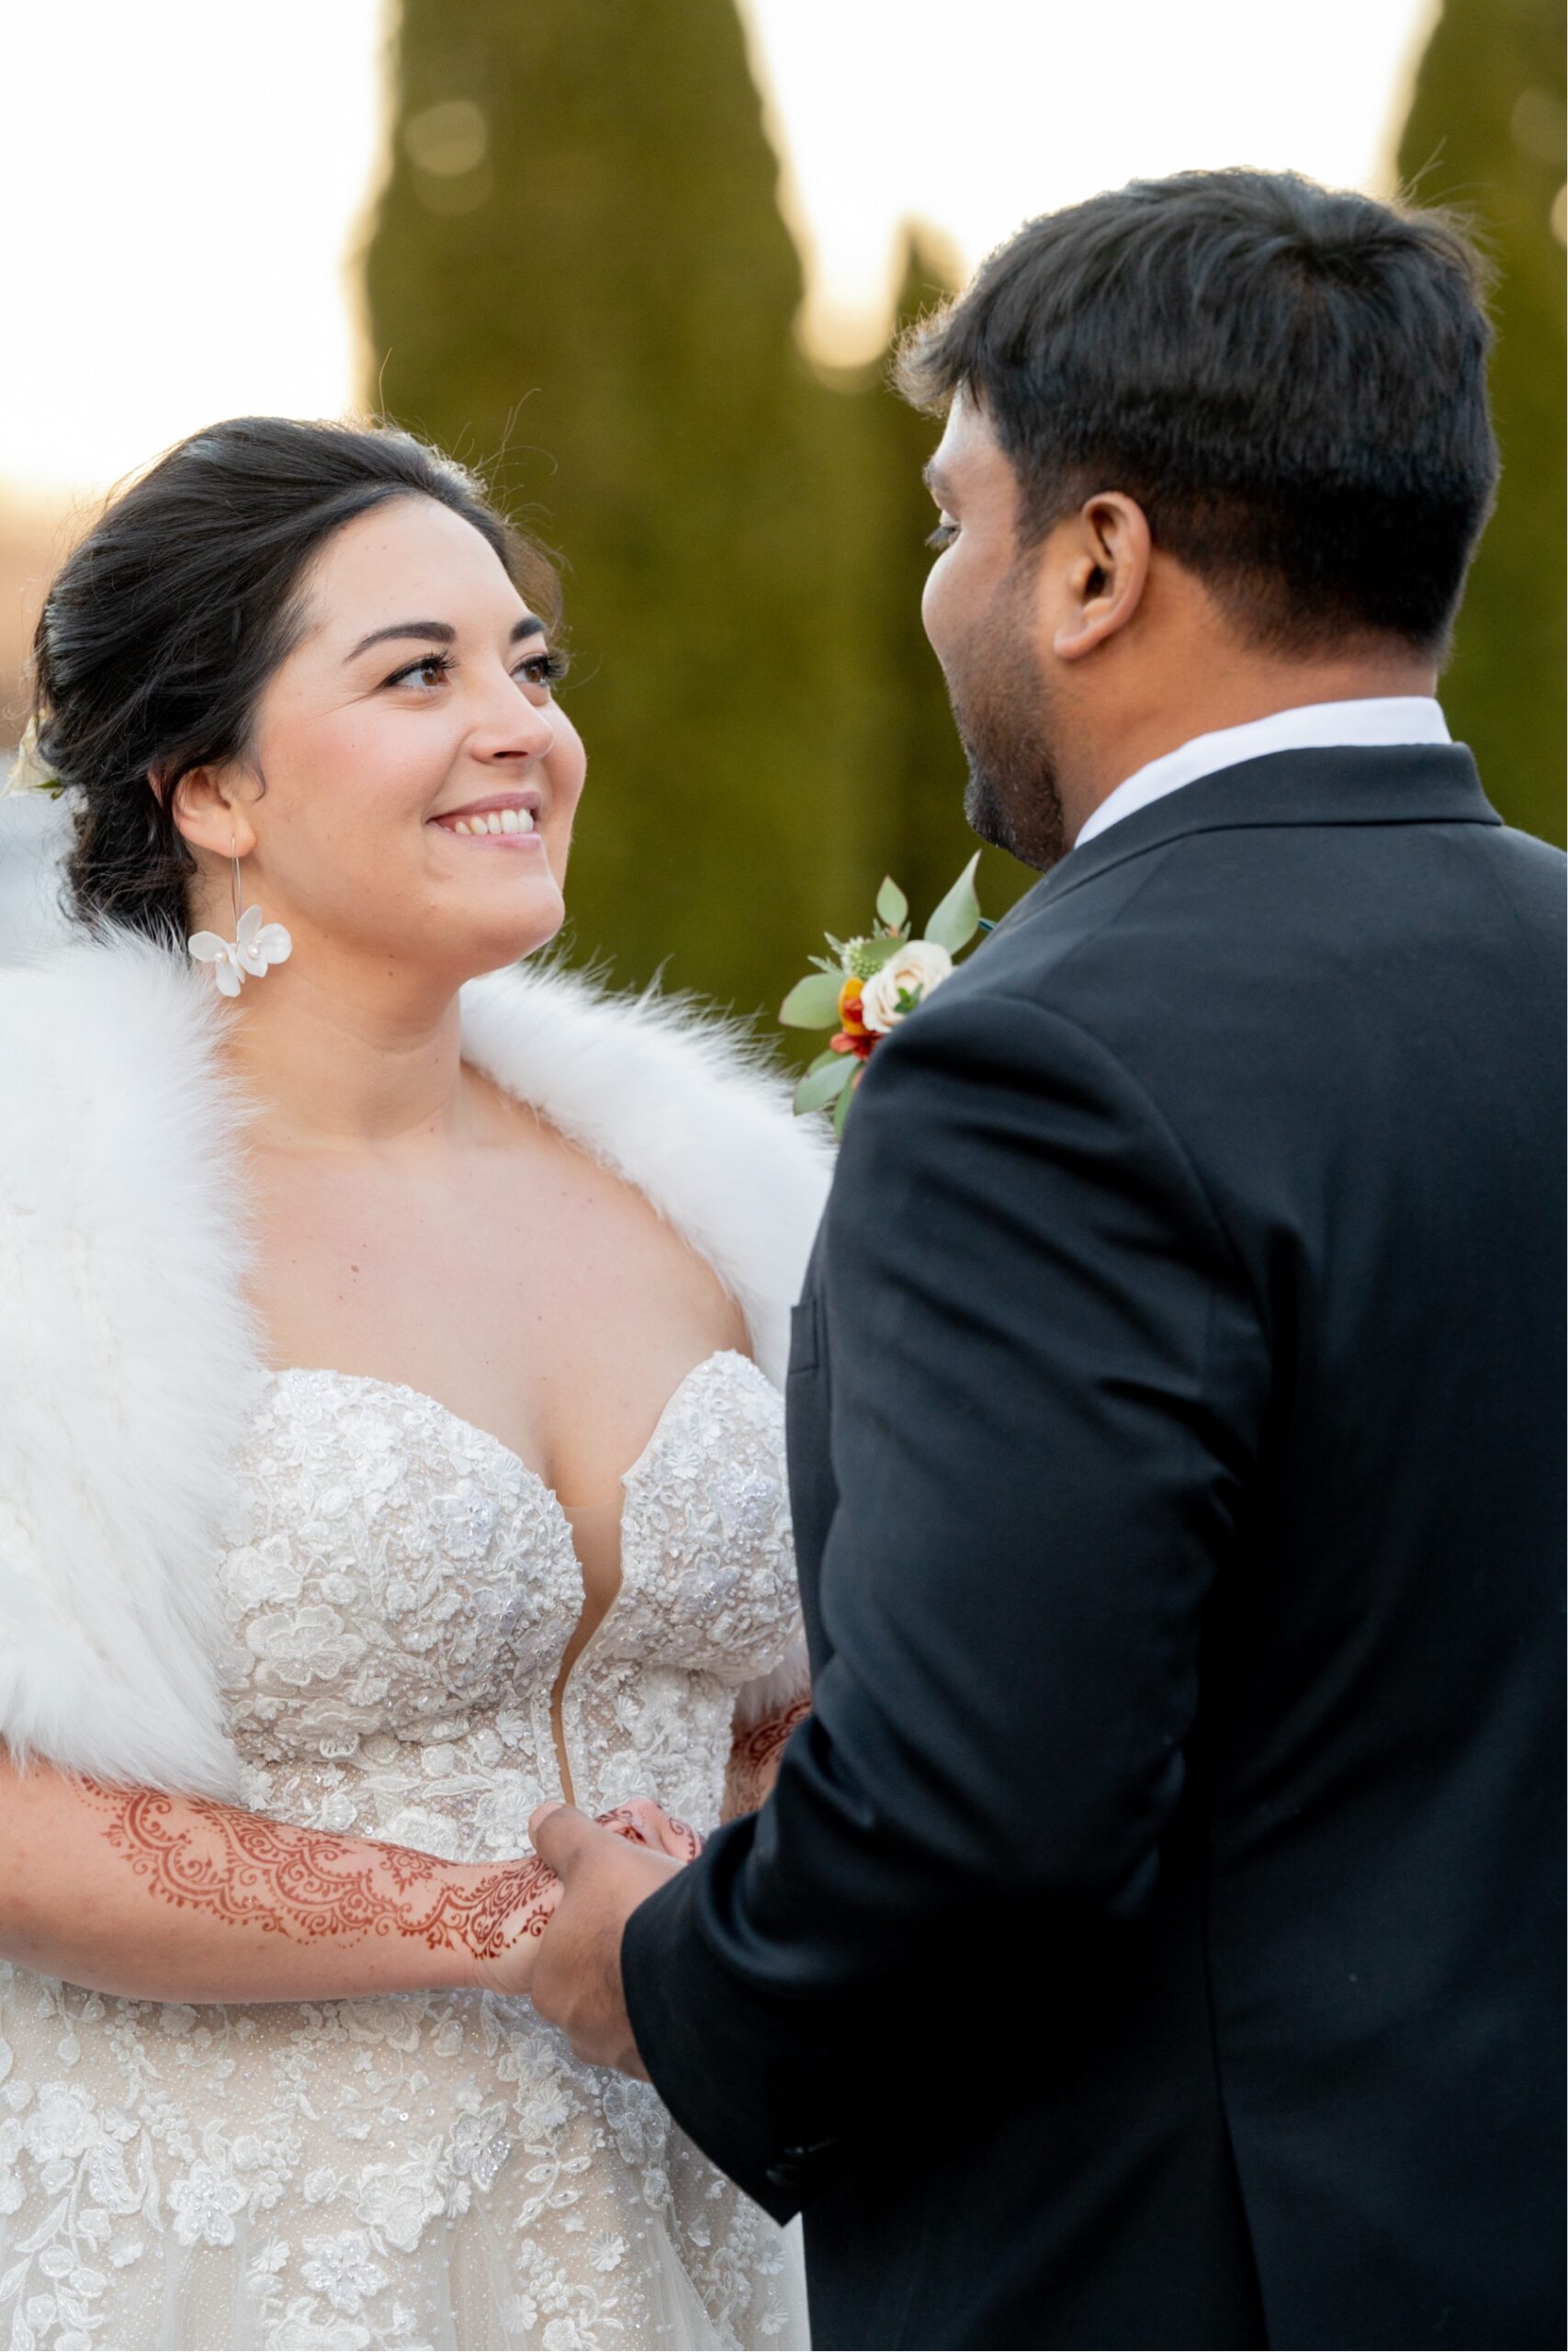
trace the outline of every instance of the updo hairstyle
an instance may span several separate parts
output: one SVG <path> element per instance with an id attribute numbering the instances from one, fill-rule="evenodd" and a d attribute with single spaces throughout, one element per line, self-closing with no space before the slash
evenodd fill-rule
<path id="1" fill-rule="evenodd" d="M 304 573 L 332 533 L 387 500 L 412 494 L 434 499 L 467 521 L 489 542 L 533 611 L 557 618 L 557 582 L 547 559 L 507 523 L 473 474 L 401 429 L 261 416 L 224 421 L 181 442 L 117 498 L 67 559 L 51 588 L 35 634 L 34 708 L 39 762 L 74 799 L 73 838 L 65 870 L 71 912 L 91 929 L 114 922 L 182 947 L 187 930 L 187 886 L 197 864 L 173 820 L 174 788 L 188 772 L 245 756 L 262 690 L 298 641 L 305 621 Z"/>

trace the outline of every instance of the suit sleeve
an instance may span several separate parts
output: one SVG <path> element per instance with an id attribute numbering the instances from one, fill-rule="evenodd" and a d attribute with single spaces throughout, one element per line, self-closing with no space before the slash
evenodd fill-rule
<path id="1" fill-rule="evenodd" d="M 830 1449 L 839 1498 L 822 1556 L 819 1601 L 829 1657 L 767 1806 L 715 1838 L 704 1857 L 632 1916 L 622 1948 L 628 2007 L 643 2062 L 677 2118 L 723 2168 L 781 2219 L 808 2196 L 811 2167 L 852 2120 L 855 2085 L 920 1973 L 938 1973 L 955 1938 L 979 1947 L 1045 1915 L 1066 1938 L 1086 1917 L 1135 1919 L 1155 1883 L 1161 1835 L 1182 1788 L 1205 1600 L 1226 1552 L 1262 1417 L 1266 1346 L 1258 1315 L 1187 1155 L 1139 1084 L 1081 1028 L 1032 1002 L 953 985 L 878 1050 L 861 1091 L 828 1212 L 822 1277 L 830 1353 Z"/>

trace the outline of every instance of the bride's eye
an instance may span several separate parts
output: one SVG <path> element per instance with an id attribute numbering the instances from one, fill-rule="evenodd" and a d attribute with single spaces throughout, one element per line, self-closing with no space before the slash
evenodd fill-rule
<path id="1" fill-rule="evenodd" d="M 570 664 L 568 655 L 550 649 L 530 656 L 518 664 L 514 673 L 528 684 L 547 689 L 559 684 L 567 674 Z"/>
<path id="2" fill-rule="evenodd" d="M 925 544 L 934 550 L 941 552 L 950 546 L 956 536 L 958 526 L 943 518 L 926 537 Z"/>
<path id="3" fill-rule="evenodd" d="M 445 653 L 431 653 L 421 657 L 393 673 L 383 682 L 386 686 L 394 686 L 417 680 L 427 687 L 439 683 L 449 673 L 453 666 L 450 656 Z"/>

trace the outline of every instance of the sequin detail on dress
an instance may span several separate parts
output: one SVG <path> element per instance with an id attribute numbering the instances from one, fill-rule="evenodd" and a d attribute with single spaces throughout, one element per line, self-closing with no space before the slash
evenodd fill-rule
<path id="1" fill-rule="evenodd" d="M 792 2346 L 807 2341 L 795 2247 L 687 2142 L 650 2088 L 582 2065 L 525 2003 L 462 1990 L 312 2004 L 186 2006 L 105 1997 L 0 1962 L 0 2341 L 38 2352 L 171 2344 L 282 2347 Z M 569 1523 L 547 1486 L 501 1443 L 413 1389 L 331 1371 L 274 1374 L 240 1462 L 219 1564 L 228 1634 L 224 1694 L 250 1805 L 280 1819 L 419 1846 L 454 1860 L 502 1859 L 525 1850 L 528 1814 L 559 1788 L 549 1696 L 583 1598 Z M 750 1361 L 727 1351 L 682 1382 L 625 1487 L 621 1591 L 568 1679 L 562 1714 L 578 1802 L 592 1811 L 644 1791 L 705 1832 L 716 1823 L 737 1690 L 775 1666 L 799 1628 L 777 1395 Z"/>

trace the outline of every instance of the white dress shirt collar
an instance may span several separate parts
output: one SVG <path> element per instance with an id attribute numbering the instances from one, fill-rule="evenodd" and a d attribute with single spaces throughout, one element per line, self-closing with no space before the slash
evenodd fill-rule
<path id="1" fill-rule="evenodd" d="M 1436 699 L 1421 696 L 1388 696 L 1313 704 L 1280 710 L 1258 720 L 1199 736 L 1144 766 L 1116 786 L 1094 810 L 1077 834 L 1074 848 L 1080 847 L 1124 817 L 1201 777 L 1260 756 L 1289 749 L 1442 743 L 1451 740 L 1442 711 Z"/>

